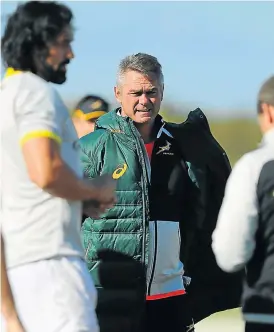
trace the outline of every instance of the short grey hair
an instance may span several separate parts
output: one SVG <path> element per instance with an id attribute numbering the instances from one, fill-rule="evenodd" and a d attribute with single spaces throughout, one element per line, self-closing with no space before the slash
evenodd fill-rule
<path id="1" fill-rule="evenodd" d="M 164 83 L 164 76 L 162 71 L 162 67 L 157 58 L 151 55 L 143 53 L 138 53 L 136 54 L 130 55 L 121 60 L 118 68 L 117 79 L 117 86 L 121 85 L 124 76 L 126 72 L 131 71 L 136 71 L 146 76 L 150 76 L 152 74 L 156 75 L 157 79 L 162 86 Z"/>
<path id="2" fill-rule="evenodd" d="M 258 99 L 258 103 L 264 103 L 274 106 L 274 76 L 271 76 L 264 82 L 259 91 L 257 99 Z"/>

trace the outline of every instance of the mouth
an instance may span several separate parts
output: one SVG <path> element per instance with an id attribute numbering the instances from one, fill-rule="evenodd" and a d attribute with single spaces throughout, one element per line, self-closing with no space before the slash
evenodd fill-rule
<path id="1" fill-rule="evenodd" d="M 67 71 L 67 68 L 68 62 L 64 63 L 60 66 L 60 68 L 62 71 Z"/>
<path id="2" fill-rule="evenodd" d="M 148 109 L 142 110 L 137 109 L 136 112 L 146 114 L 148 114 L 152 112 L 152 109 Z"/>

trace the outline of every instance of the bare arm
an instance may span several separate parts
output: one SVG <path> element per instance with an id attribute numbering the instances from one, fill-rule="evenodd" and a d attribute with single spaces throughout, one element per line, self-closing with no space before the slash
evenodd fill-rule
<path id="1" fill-rule="evenodd" d="M 14 116 L 18 130 L 19 139 L 23 155 L 26 165 L 29 177 L 37 186 L 55 196 L 66 199 L 80 201 L 91 200 L 95 200 L 102 204 L 108 204 L 113 201 L 114 191 L 114 186 L 109 179 L 96 179 L 89 181 L 78 178 L 77 174 L 68 166 L 62 158 L 59 149 L 60 144 L 62 144 L 62 133 L 65 122 L 70 120 L 66 118 L 67 114 L 62 114 L 62 103 L 58 95 L 46 85 L 42 84 L 40 87 L 38 83 L 29 90 L 23 88 L 15 103 Z"/>
<path id="2" fill-rule="evenodd" d="M 24 330 L 18 317 L 12 293 L 7 274 L 5 258 L 4 244 L 2 234 L 1 235 L 1 310 L 4 317 L 7 329 L 7 331 L 20 332 L 24 332 Z"/>
<path id="3" fill-rule="evenodd" d="M 37 186 L 55 196 L 70 200 L 95 200 L 97 197 L 96 187 L 92 185 L 92 181 L 86 181 L 79 178 L 75 174 L 62 159 L 60 155 L 58 143 L 54 140 L 46 137 L 40 137 L 38 138 L 34 138 L 27 141 L 23 144 L 22 149 L 27 168 L 30 178 Z"/>

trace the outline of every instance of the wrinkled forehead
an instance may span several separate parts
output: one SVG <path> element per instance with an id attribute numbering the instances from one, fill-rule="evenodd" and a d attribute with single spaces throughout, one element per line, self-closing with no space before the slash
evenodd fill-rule
<path id="1" fill-rule="evenodd" d="M 150 90 L 153 89 L 160 89 L 161 87 L 161 83 L 157 77 L 157 75 L 153 73 L 151 73 L 148 75 L 146 75 L 136 71 L 127 71 L 124 75 L 122 82 L 122 87 L 131 90 L 137 89 L 135 90 L 142 89 Z"/>

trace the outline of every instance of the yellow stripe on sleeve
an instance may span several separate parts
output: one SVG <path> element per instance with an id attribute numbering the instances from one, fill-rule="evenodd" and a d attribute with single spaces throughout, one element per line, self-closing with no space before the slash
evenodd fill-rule
<path id="1" fill-rule="evenodd" d="M 26 134 L 21 138 L 20 143 L 21 146 L 31 139 L 35 138 L 46 137 L 54 140 L 59 144 L 61 144 L 62 140 L 61 137 L 54 133 L 48 130 L 36 130 L 38 131 L 33 131 Z"/>

